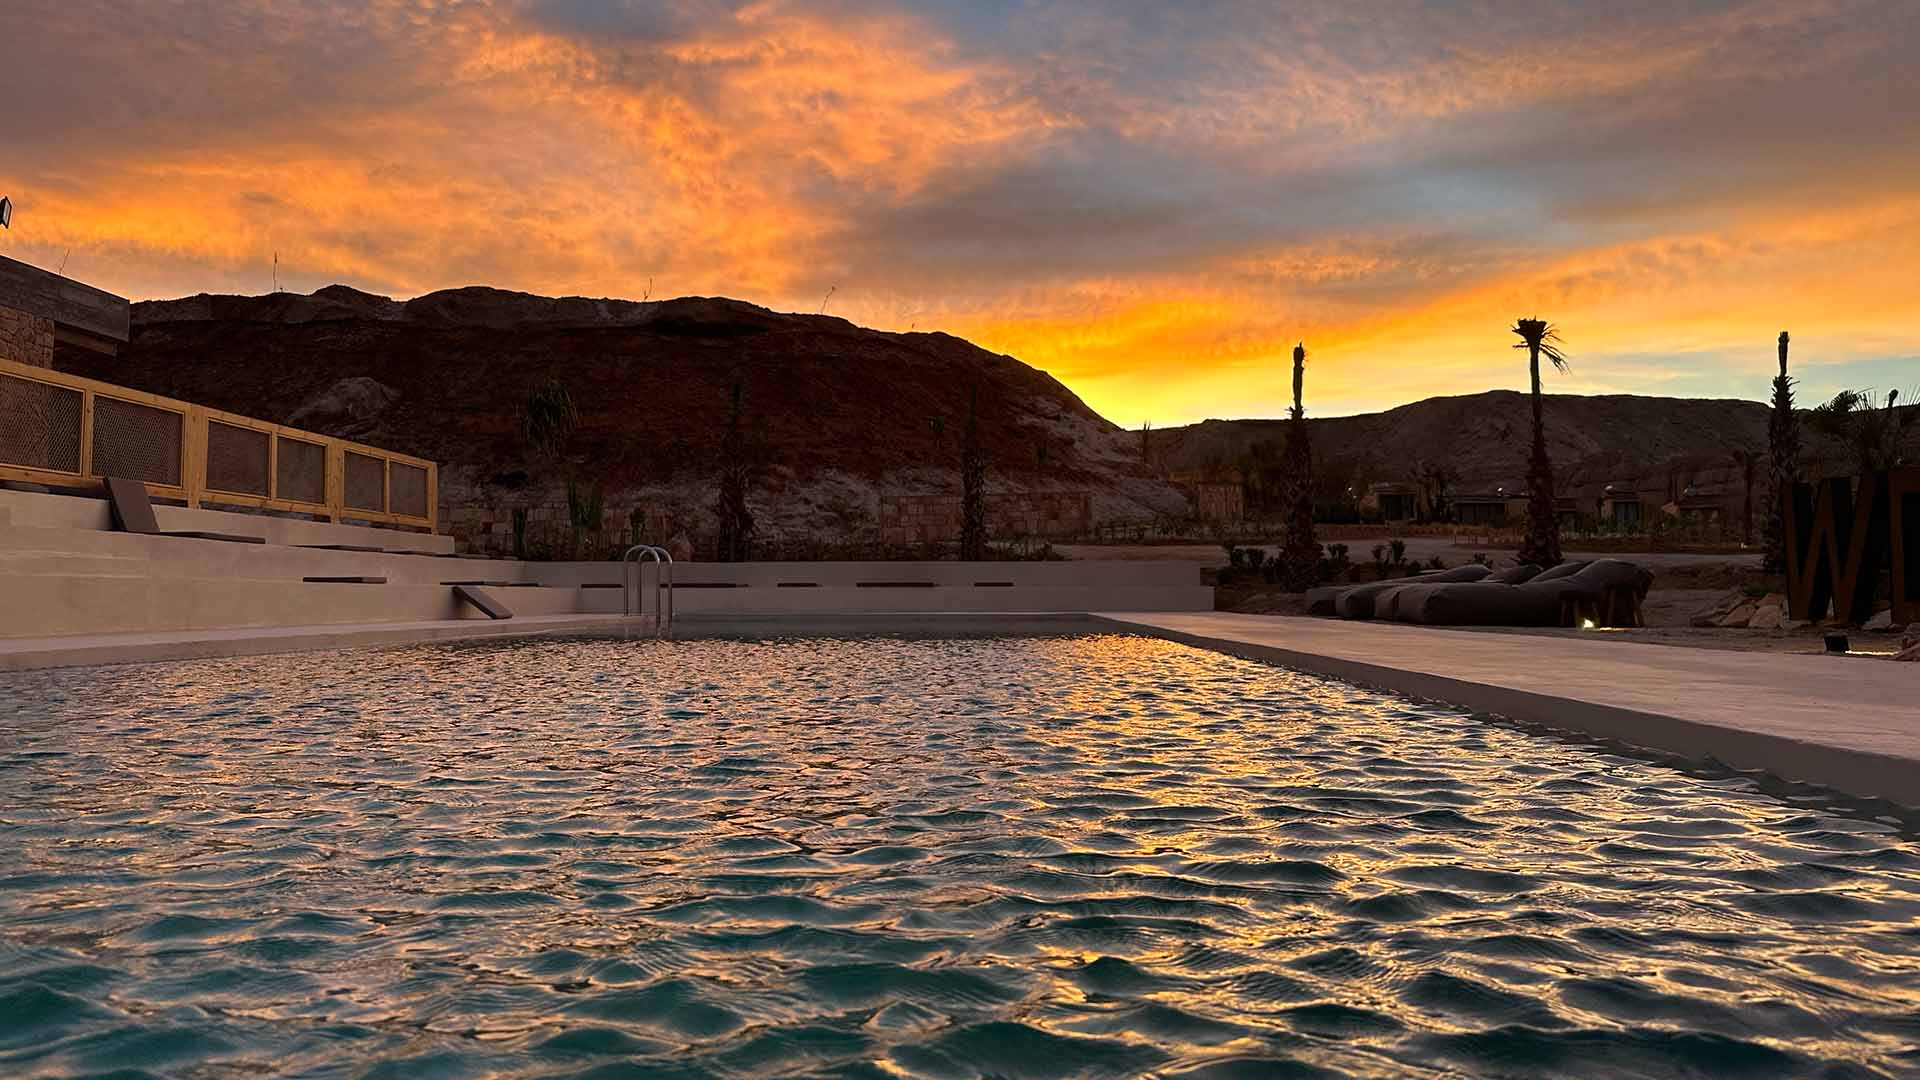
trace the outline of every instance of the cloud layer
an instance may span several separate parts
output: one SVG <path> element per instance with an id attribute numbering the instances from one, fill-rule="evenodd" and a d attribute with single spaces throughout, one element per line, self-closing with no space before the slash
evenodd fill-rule
<path id="1" fill-rule="evenodd" d="M 1549 3 L 1359 0 L 1340 5 L 1213 1 L 1092 4 L 1030 0 L 384 0 L 349 6 L 281 0 L 125 5 L 79 0 L 17 0 L 0 13 L 0 100 L 9 101 L 0 182 L 19 209 L 0 251 L 139 298 L 272 287 L 306 290 L 337 281 L 400 296 L 464 284 L 614 296 L 726 294 L 796 311 L 820 308 L 881 328 L 946 328 L 1049 369 L 1120 423 L 1279 413 L 1294 339 L 1314 349 L 1309 410 L 1324 415 L 1521 382 L 1503 327 L 1536 311 L 1562 324 L 1576 361 L 1561 390 L 1763 397 L 1777 330 L 1793 329 L 1810 396 L 1844 385 L 1901 385 L 1920 375 L 1920 61 L 1920 8 L 1905 0 Z"/>

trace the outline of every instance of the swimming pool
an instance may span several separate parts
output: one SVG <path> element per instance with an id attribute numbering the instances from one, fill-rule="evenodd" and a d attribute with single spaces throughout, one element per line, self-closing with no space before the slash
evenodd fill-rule
<path id="1" fill-rule="evenodd" d="M 13 1076 L 594 1077 L 648 1076 L 1892 1075 L 1920 1069 L 1920 848 L 1893 821 L 1780 801 L 1741 778 L 1700 776 L 1327 680 L 1153 639 L 1098 636 L 1031 639 L 714 641 L 514 640 L 0 676 L 0 1074 Z"/>

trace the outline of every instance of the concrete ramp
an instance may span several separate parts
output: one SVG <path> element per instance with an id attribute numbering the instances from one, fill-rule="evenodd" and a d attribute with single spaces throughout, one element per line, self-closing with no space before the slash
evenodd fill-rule
<path id="1" fill-rule="evenodd" d="M 497 620 L 512 619 L 513 612 L 477 586 L 456 585 L 452 587 L 456 597 L 476 607 L 490 619 Z"/>

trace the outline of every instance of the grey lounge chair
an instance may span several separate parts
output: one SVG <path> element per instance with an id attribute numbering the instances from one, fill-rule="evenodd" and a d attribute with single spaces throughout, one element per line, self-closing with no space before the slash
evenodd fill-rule
<path id="1" fill-rule="evenodd" d="M 176 537 L 249 544 L 265 544 L 263 537 L 199 531 L 164 531 L 160 529 L 144 482 L 107 476 L 104 482 L 114 524 L 120 529 L 133 534 Z"/>

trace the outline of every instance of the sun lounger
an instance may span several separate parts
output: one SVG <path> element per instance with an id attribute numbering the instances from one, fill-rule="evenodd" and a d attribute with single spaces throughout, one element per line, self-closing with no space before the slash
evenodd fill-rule
<path id="1" fill-rule="evenodd" d="M 263 537 L 196 531 L 163 531 L 159 527 L 153 506 L 144 483 L 136 480 L 108 477 L 104 482 L 113 522 L 121 530 L 131 534 L 175 537 L 250 544 L 265 544 Z"/>
<path id="2" fill-rule="evenodd" d="M 381 584 L 386 584 L 388 579 L 382 576 L 308 576 L 303 578 L 303 582 L 312 583 Z"/>

